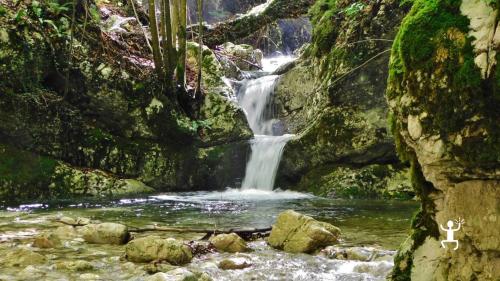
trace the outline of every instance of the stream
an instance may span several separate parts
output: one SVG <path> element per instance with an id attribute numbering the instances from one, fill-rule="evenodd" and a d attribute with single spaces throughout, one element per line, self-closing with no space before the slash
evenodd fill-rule
<path id="1" fill-rule="evenodd" d="M 13 249 L 24 247 L 43 254 L 48 258 L 47 264 L 29 266 L 25 268 L 13 267 L 1 268 L 0 280 L 86 280 L 144 280 L 148 274 L 144 271 L 144 264 L 135 264 L 122 259 L 124 246 L 88 244 L 78 237 L 65 242 L 62 248 L 40 249 L 30 246 L 35 236 L 45 231 L 53 231 L 62 224 L 53 221 L 62 216 L 89 218 L 104 222 L 120 222 L 136 228 L 154 224 L 182 227 L 232 228 L 243 227 L 264 227 L 272 224 L 280 212 L 290 209 L 312 216 L 316 219 L 329 222 L 341 228 L 342 233 L 340 246 L 361 246 L 394 251 L 407 235 L 411 215 L 417 207 L 416 202 L 364 200 L 338 200 L 315 197 L 310 195 L 286 191 L 230 190 L 222 192 L 167 193 L 153 196 L 108 201 L 90 200 L 77 202 L 65 201 L 50 202 L 4 208 L 0 213 L 0 258 Z M 204 271 L 216 280 L 383 280 L 392 267 L 392 251 L 386 252 L 389 258 L 367 262 L 331 259 L 322 255 L 290 254 L 272 249 L 262 239 L 250 243 L 253 252 L 239 254 L 215 253 L 197 257 L 186 267 Z M 229 257 L 235 257 L 248 260 L 253 266 L 242 270 L 222 270 L 217 267 L 218 262 Z M 92 269 L 77 271 L 56 268 L 59 262 L 85 260 L 93 265 Z M 198 239 L 203 235 L 195 234 L 168 234 L 169 236 L 189 240 Z M 166 236 L 165 232 L 156 234 Z"/>

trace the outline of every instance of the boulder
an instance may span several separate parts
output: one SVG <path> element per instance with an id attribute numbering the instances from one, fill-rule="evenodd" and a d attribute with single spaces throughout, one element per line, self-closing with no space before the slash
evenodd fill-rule
<path id="1" fill-rule="evenodd" d="M 225 54 L 229 56 L 241 70 L 256 70 L 262 67 L 262 63 L 263 55 L 262 51 L 258 49 L 254 49 L 252 46 L 245 44 L 236 45 L 230 42 L 226 42 L 223 46 Z"/>
<path id="2" fill-rule="evenodd" d="M 288 210 L 279 215 L 276 222 L 273 226 L 268 242 L 272 247 L 293 253 L 311 253 L 321 248 L 337 243 L 340 233 L 340 229 L 328 223 L 318 221 L 308 216 L 300 214 L 292 210 Z"/>
<path id="3" fill-rule="evenodd" d="M 75 238 L 79 236 L 79 234 L 76 229 L 75 227 L 68 225 L 64 226 L 61 226 L 56 228 L 53 232 L 54 235 L 63 240 L 66 240 Z"/>
<path id="4" fill-rule="evenodd" d="M 217 248 L 217 250 L 224 252 L 236 253 L 237 252 L 244 252 L 249 250 L 247 244 L 241 237 L 234 233 L 229 233 L 231 234 L 222 234 L 214 236 L 210 238 L 210 242 Z"/>
<path id="5" fill-rule="evenodd" d="M 98 244 L 113 244 L 118 245 L 125 244 L 128 240 L 130 236 L 127 226 L 121 224 L 115 223 L 102 223 L 98 224 L 93 224 L 85 225 L 82 229 L 83 238 L 84 238 L 86 242 Z"/>
<path id="6" fill-rule="evenodd" d="M 174 265 L 182 265 L 190 262 L 192 258 L 192 253 L 189 247 L 181 242 L 172 238 L 164 239 L 157 236 L 149 236 L 141 238 L 135 239 L 129 242 L 126 246 L 126 256 L 128 260 L 135 262 L 148 262 L 158 260 L 166 261 Z"/>
<path id="7" fill-rule="evenodd" d="M 223 270 L 235 270 L 244 269 L 249 267 L 253 265 L 244 259 L 236 259 L 232 258 L 234 259 L 225 259 L 219 262 L 218 267 Z"/>
<path id="8" fill-rule="evenodd" d="M 53 233 L 47 233 L 36 236 L 33 242 L 33 247 L 42 248 L 54 248 L 61 245 L 61 241 L 58 235 L 57 235 Z"/>
<path id="9" fill-rule="evenodd" d="M 30 250 L 22 248 L 18 248 L 20 249 L 15 249 L 7 253 L 4 258 L 0 260 L 0 264 L 7 267 L 27 267 L 25 266 L 44 264 L 47 260 L 45 256 Z"/>

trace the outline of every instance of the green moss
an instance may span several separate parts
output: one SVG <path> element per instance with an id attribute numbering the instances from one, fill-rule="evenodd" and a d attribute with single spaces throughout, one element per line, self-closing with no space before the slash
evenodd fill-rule
<path id="1" fill-rule="evenodd" d="M 51 158 L 37 155 L 28 152 L 22 151 L 8 145 L 0 144 L 0 199 L 9 199 L 14 200 L 17 198 L 36 198 L 47 195 L 48 191 L 48 187 L 51 177 L 54 172 L 57 162 Z"/>

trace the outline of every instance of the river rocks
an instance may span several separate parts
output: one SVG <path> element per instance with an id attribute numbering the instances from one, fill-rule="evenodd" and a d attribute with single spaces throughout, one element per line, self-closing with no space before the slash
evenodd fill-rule
<path id="1" fill-rule="evenodd" d="M 225 252 L 235 253 L 240 252 L 245 252 L 249 250 L 246 242 L 241 237 L 234 233 L 228 234 L 221 234 L 211 237 L 209 241 L 220 251 Z"/>
<path id="2" fill-rule="evenodd" d="M 112 244 L 119 245 L 127 243 L 130 236 L 127 226 L 121 224 L 115 223 L 103 223 L 99 224 L 92 224 L 86 225 L 82 227 L 81 231 L 86 242 L 100 244 Z"/>
<path id="3" fill-rule="evenodd" d="M 59 270 L 62 269 L 62 270 L 77 271 L 84 271 L 93 269 L 95 267 L 90 262 L 82 260 L 78 260 L 74 261 L 65 261 L 59 262 L 55 264 L 55 268 Z"/>
<path id="4" fill-rule="evenodd" d="M 3 257 L 0 258 L 0 264 L 9 267 L 25 267 L 31 265 L 37 265 L 46 263 L 47 259 L 45 256 L 30 250 L 22 248 L 16 248 L 9 252 Z"/>
<path id="5" fill-rule="evenodd" d="M 308 216 L 303 215 L 291 210 L 287 210 L 279 215 L 276 222 L 273 226 L 268 242 L 272 247 L 293 253 L 311 253 L 323 247 L 337 243 L 340 233 L 340 229 L 330 224 L 323 222 L 319 222 Z"/>
<path id="6" fill-rule="evenodd" d="M 390 251 L 386 250 L 378 249 L 371 247 L 343 247 L 329 246 L 322 250 L 321 253 L 329 258 L 335 259 L 346 260 L 369 261 L 375 261 L 384 260 L 391 261 L 395 253 L 394 251 Z"/>
<path id="7" fill-rule="evenodd" d="M 54 248 L 59 246 L 62 244 L 60 239 L 59 236 L 53 233 L 45 233 L 47 234 L 43 234 L 36 237 L 35 238 L 33 242 L 33 247 L 42 248 Z"/>
<path id="8" fill-rule="evenodd" d="M 66 226 L 61 226 L 56 228 L 53 232 L 53 234 L 63 240 L 68 240 L 73 239 L 79 236 L 81 236 L 80 235 L 76 229 L 75 227 L 68 225 Z"/>
<path id="9" fill-rule="evenodd" d="M 172 238 L 164 239 L 157 236 L 148 236 L 146 237 L 138 238 L 131 241 L 127 244 L 125 250 L 127 259 L 136 262 L 149 262 L 155 260 L 162 260 L 174 265 L 182 265 L 190 262 L 192 258 L 192 254 L 189 247 L 181 242 Z"/>
<path id="10" fill-rule="evenodd" d="M 203 273 L 194 273 L 183 268 L 180 268 L 164 273 L 161 272 L 153 275 L 145 279 L 147 281 L 212 281 L 212 279 L 207 275 Z"/>
<path id="11" fill-rule="evenodd" d="M 244 259 L 233 258 L 231 259 L 225 259 L 219 262 L 218 267 L 219 268 L 223 270 L 235 270 L 244 269 L 249 267 L 253 265 Z"/>

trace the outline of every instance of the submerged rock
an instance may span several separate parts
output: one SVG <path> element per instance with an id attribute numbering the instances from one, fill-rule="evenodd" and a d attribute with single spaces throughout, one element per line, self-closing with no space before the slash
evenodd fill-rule
<path id="1" fill-rule="evenodd" d="M 293 253 L 311 253 L 323 247 L 337 243 L 340 233 L 340 229 L 328 223 L 318 221 L 308 216 L 303 215 L 292 210 L 288 210 L 279 215 L 276 222 L 273 226 L 268 242 L 272 247 Z"/>
<path id="2" fill-rule="evenodd" d="M 369 261 L 392 260 L 395 253 L 394 251 L 383 250 L 370 247 L 340 247 L 330 246 L 322 250 L 321 254 L 333 259 L 348 260 Z"/>
<path id="3" fill-rule="evenodd" d="M 121 224 L 115 223 L 102 223 L 100 224 L 91 224 L 87 225 L 82 228 L 83 237 L 86 242 L 100 244 L 114 244 L 118 245 L 125 244 L 128 240 L 130 236 L 127 226 Z"/>
<path id="4" fill-rule="evenodd" d="M 221 234 L 214 236 L 210 238 L 210 242 L 217 248 L 217 250 L 224 252 L 236 253 L 237 252 L 244 252 L 249 250 L 249 249 L 246 242 L 241 237 L 234 233 L 230 233 L 232 234 Z"/>
<path id="5" fill-rule="evenodd" d="M 244 269 L 249 267 L 253 265 L 245 260 L 241 259 L 225 259 L 221 261 L 220 261 L 218 265 L 219 268 L 223 270 L 233 270 Z"/>
<path id="6" fill-rule="evenodd" d="M 14 249 L 6 254 L 2 261 L 0 259 L 0 263 L 7 267 L 25 267 L 31 265 L 35 265 L 44 264 L 47 260 L 45 256 L 30 250 L 22 248 Z"/>
<path id="7" fill-rule="evenodd" d="M 148 262 L 156 260 L 166 261 L 174 265 L 182 265 L 190 262 L 192 258 L 192 254 L 190 248 L 182 242 L 172 238 L 164 239 L 157 236 L 149 236 L 141 238 L 135 239 L 129 242 L 126 246 L 126 256 L 128 260 L 136 262 Z"/>
<path id="8" fill-rule="evenodd" d="M 212 280 L 209 276 L 204 273 L 194 273 L 183 268 L 179 268 L 174 270 L 173 270 L 166 273 L 161 272 L 153 275 L 145 279 L 147 281 L 210 281 Z"/>
<path id="9" fill-rule="evenodd" d="M 94 268 L 94 266 L 89 262 L 81 260 L 77 260 L 75 261 L 63 261 L 55 264 L 55 268 L 59 270 L 80 271 L 90 270 Z"/>
<path id="10" fill-rule="evenodd" d="M 58 235 L 57 235 L 53 233 L 47 233 L 36 236 L 33 242 L 33 247 L 42 248 L 54 248 L 61 245 L 61 241 Z"/>

